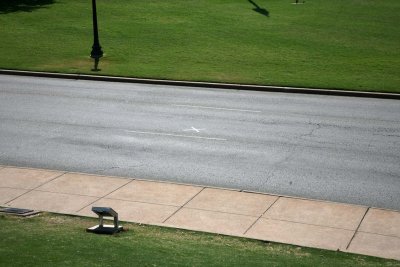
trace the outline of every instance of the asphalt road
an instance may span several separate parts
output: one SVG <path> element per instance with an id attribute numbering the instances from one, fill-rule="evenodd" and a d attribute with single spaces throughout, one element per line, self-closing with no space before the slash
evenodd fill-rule
<path id="1" fill-rule="evenodd" d="M 365 205 L 400 210 L 400 101 L 362 98 L 260 92 L 116 83 L 23 77 L 0 75 L 0 164 L 133 177 L 240 189 Z"/>

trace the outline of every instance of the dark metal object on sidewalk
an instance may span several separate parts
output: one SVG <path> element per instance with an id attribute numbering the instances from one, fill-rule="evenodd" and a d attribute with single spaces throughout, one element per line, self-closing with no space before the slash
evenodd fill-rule
<path id="1" fill-rule="evenodd" d="M 13 208 L 5 208 L 1 210 L 1 212 L 12 213 L 19 214 L 23 214 L 34 211 L 29 209 Z"/>
<path id="2" fill-rule="evenodd" d="M 32 216 L 40 213 L 40 211 L 34 211 L 36 210 L 18 208 L 6 207 L 4 208 L 0 207 L 0 213 L 3 213 L 11 215 L 15 215 L 25 217 Z"/>
<path id="3" fill-rule="evenodd" d="M 118 213 L 111 208 L 109 207 L 92 207 L 92 211 L 98 215 L 99 217 L 99 224 L 95 226 L 88 228 L 87 231 L 90 232 L 101 234 L 112 234 L 117 233 L 123 230 L 123 226 L 119 226 L 118 215 Z M 114 225 L 107 225 L 103 224 L 103 217 L 113 217 L 114 221 Z"/>

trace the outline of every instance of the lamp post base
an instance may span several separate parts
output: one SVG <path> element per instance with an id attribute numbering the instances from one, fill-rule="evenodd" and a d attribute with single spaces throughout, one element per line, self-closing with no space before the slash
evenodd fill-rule
<path id="1" fill-rule="evenodd" d="M 92 59 L 93 58 L 96 59 L 96 58 L 98 59 L 102 57 L 103 56 L 103 52 L 101 48 L 101 46 L 97 46 L 93 45 L 92 50 L 90 55 Z"/>
<path id="2" fill-rule="evenodd" d="M 94 58 L 94 69 L 93 67 L 92 71 L 99 71 L 102 70 L 98 68 L 99 63 L 100 59 L 101 58 Z"/>

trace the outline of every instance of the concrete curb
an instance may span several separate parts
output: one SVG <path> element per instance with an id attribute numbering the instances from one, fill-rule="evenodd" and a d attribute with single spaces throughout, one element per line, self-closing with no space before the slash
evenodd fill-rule
<path id="1" fill-rule="evenodd" d="M 165 85 L 178 86 L 212 88 L 244 90 L 288 93 L 311 94 L 325 95 L 369 98 L 392 99 L 400 100 L 400 94 L 394 93 L 366 92 L 364 91 L 348 91 L 344 90 L 322 89 L 305 88 L 291 87 L 271 86 L 240 84 L 219 83 L 190 81 L 168 80 L 153 79 L 133 78 L 125 77 L 105 76 L 82 74 L 68 74 L 62 73 L 40 72 L 32 71 L 12 70 L 0 69 L 0 74 L 9 75 L 29 76 L 34 77 L 58 78 L 65 79 L 100 81 L 114 82 L 135 83 Z"/>
<path id="2" fill-rule="evenodd" d="M 91 172 L 93 173 L 88 172 L 70 171 L 58 169 L 51 169 L 47 168 L 26 166 L 4 165 L 0 165 L 0 169 L 5 168 L 10 168 L 26 170 L 40 170 L 54 172 L 62 172 L 65 174 L 75 174 L 89 176 L 95 176 L 99 177 L 112 178 L 133 180 L 150 182 L 162 184 L 167 184 L 188 186 L 206 188 L 227 191 L 240 192 L 252 194 L 266 195 L 292 199 L 311 201 L 323 203 L 334 204 L 339 204 L 349 206 L 369 208 L 374 209 L 386 211 L 399 212 L 400 214 L 400 210 L 386 208 L 374 207 L 376 206 L 358 204 L 341 202 L 336 201 L 304 197 L 274 193 L 257 191 L 243 189 L 223 187 L 215 186 L 200 184 L 194 184 L 190 183 L 178 182 L 166 180 L 159 180 L 146 178 L 141 178 L 126 176 L 122 176 L 102 174 Z"/>

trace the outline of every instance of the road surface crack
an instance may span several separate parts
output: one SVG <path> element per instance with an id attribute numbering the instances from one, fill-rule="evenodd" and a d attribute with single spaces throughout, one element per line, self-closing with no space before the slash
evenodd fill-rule
<path id="1" fill-rule="evenodd" d="M 99 174 L 107 172 L 111 170 L 120 169 L 128 169 L 141 167 L 147 164 L 137 164 L 139 165 L 122 166 L 113 166 L 106 168 L 102 169 L 98 169 L 91 171 L 98 174 Z"/>

